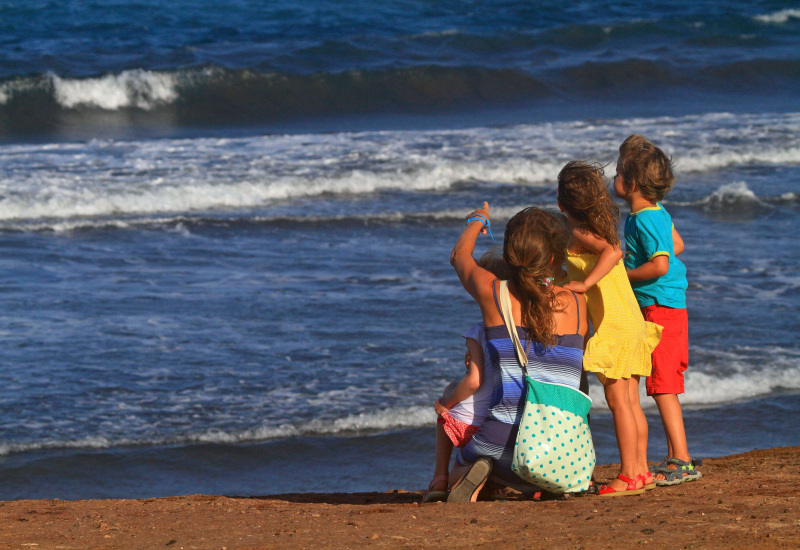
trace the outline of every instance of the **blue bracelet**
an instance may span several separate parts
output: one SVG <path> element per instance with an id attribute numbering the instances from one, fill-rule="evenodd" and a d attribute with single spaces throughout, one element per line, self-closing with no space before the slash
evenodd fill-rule
<path id="1" fill-rule="evenodd" d="M 491 239 L 494 240 L 491 230 L 491 226 L 490 222 L 487 218 L 481 215 L 477 214 L 475 216 L 467 220 L 467 225 L 473 221 L 483 221 L 483 228 L 486 228 Z"/>

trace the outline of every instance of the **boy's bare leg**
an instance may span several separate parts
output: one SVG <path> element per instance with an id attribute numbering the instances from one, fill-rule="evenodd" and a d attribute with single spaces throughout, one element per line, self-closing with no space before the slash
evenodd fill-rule
<path id="1" fill-rule="evenodd" d="M 662 422 L 667 440 L 668 448 L 668 456 L 676 458 L 680 460 L 686 461 L 690 460 L 685 432 L 681 406 L 677 394 L 672 394 L 663 393 L 653 395 L 661 416 Z M 662 480 L 666 478 L 662 475 L 658 475 L 655 479 Z M 669 465 L 672 469 L 677 468 L 673 465 Z"/>
<path id="2" fill-rule="evenodd" d="M 631 376 L 629 380 L 629 394 L 632 412 L 636 422 L 638 441 L 636 466 L 639 474 L 644 474 L 649 471 L 647 464 L 647 453 L 649 430 L 647 420 L 640 403 L 639 392 L 639 376 Z"/>

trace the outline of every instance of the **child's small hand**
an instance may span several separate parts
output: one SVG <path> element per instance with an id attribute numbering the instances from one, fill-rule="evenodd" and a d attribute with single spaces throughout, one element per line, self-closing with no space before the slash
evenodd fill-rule
<path id="1" fill-rule="evenodd" d="M 449 410 L 448 408 L 443 406 L 440 401 L 441 400 L 437 399 L 434 405 L 435 410 L 438 415 L 440 415 Z"/>
<path id="2" fill-rule="evenodd" d="M 465 354 L 464 360 L 465 364 L 465 368 L 468 370 L 472 359 L 471 356 L 471 354 L 468 350 Z"/>
<path id="3" fill-rule="evenodd" d="M 583 282 L 577 281 L 572 281 L 562 286 L 567 289 L 581 294 L 587 292 L 589 288 Z"/>

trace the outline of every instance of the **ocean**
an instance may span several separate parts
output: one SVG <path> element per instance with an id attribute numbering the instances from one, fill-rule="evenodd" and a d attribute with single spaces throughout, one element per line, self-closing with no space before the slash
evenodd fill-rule
<path id="1" fill-rule="evenodd" d="M 699 458 L 800 443 L 800 240 L 800 5 L 781 1 L 585 1 L 284 1 L 0 1 L 0 498 L 141 498 L 186 494 L 264 495 L 292 492 L 422 490 L 433 476 L 435 399 L 463 371 L 463 331 L 480 318 L 448 262 L 469 211 L 489 201 L 495 241 L 481 236 L 477 253 L 501 242 L 505 222 L 526 205 L 555 208 L 556 174 L 569 159 L 599 160 L 612 176 L 619 144 L 631 133 L 643 133 L 674 158 L 677 185 L 664 202 L 686 244 L 691 349 L 684 408 L 690 452 Z M 599 383 L 592 381 L 592 428 L 599 463 L 618 462 L 612 423 Z M 650 458 L 659 461 L 667 449 L 653 400 L 643 398 L 650 425 Z"/>

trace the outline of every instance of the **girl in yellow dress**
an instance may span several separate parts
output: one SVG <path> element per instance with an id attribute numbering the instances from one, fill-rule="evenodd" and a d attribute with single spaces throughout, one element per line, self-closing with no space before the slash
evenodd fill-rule
<path id="1" fill-rule="evenodd" d="M 586 294 L 588 316 L 595 332 L 586 345 L 583 363 L 585 371 L 595 372 L 603 385 L 606 399 L 612 413 L 621 461 L 621 471 L 618 477 L 599 490 L 601 496 L 620 496 L 640 494 L 647 488 L 656 487 L 647 465 L 647 422 L 639 402 L 638 379 L 651 373 L 651 353 L 660 341 L 661 326 L 645 322 L 629 282 L 623 262 L 619 236 L 619 211 L 608 189 L 600 165 L 572 161 L 562 169 L 558 177 L 558 205 L 567 217 L 572 230 L 567 252 L 567 269 L 571 282 L 565 288 Z"/>

